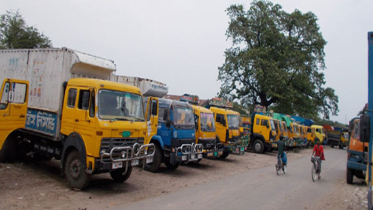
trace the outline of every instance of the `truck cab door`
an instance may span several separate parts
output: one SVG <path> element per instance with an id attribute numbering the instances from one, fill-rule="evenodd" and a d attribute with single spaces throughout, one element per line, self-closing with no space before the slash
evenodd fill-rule
<path id="1" fill-rule="evenodd" d="M 147 101 L 146 115 L 147 129 L 147 138 L 149 140 L 145 142 L 149 144 L 151 137 L 157 134 L 158 125 L 158 121 L 159 103 L 158 98 L 153 97 L 149 97 L 149 98 Z"/>
<path id="2" fill-rule="evenodd" d="M 227 124 L 226 120 L 225 115 L 216 113 L 215 115 L 216 129 L 216 133 L 218 136 L 220 140 L 220 142 L 226 142 L 226 130 L 227 132 L 226 124 Z"/>
<path id="3" fill-rule="evenodd" d="M 17 80 L 13 79 L 5 79 L 1 87 L 1 94 L 0 99 L 1 97 L 0 110 L 0 150 L 7 136 L 14 130 L 25 127 L 27 110 L 28 100 L 28 89 L 29 85 L 28 81 Z"/>

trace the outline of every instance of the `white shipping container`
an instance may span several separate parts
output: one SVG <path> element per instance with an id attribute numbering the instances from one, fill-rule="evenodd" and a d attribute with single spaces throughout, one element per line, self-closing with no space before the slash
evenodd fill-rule
<path id="1" fill-rule="evenodd" d="M 161 82 L 149 79 L 137 77 L 124 76 L 120 75 L 116 75 L 114 81 L 120 83 L 135 86 L 139 88 L 144 96 L 152 96 L 161 98 L 168 94 L 168 88 L 166 84 Z"/>
<path id="2" fill-rule="evenodd" d="M 71 78 L 81 77 L 86 78 L 94 78 L 106 80 L 114 80 L 114 74 L 116 67 L 113 61 L 91 55 L 66 48 L 48 48 L 46 49 L 26 49 L 0 50 L 0 80 L 2 83 L 5 78 L 11 78 L 29 81 L 29 97 L 26 127 L 51 135 L 57 138 L 60 124 L 58 119 L 61 112 L 63 97 L 63 83 L 68 81 Z"/>

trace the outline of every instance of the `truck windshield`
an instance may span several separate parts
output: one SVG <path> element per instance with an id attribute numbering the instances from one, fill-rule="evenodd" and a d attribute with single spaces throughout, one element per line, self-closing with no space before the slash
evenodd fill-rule
<path id="1" fill-rule="evenodd" d="M 296 125 L 294 125 L 294 132 L 295 134 L 299 134 L 299 127 Z"/>
<path id="2" fill-rule="evenodd" d="M 228 113 L 227 117 L 228 123 L 228 128 L 231 129 L 239 129 L 239 116 L 237 115 L 229 115 Z"/>
<path id="3" fill-rule="evenodd" d="M 283 132 L 284 131 L 283 126 L 281 122 L 278 122 L 280 131 Z"/>
<path id="4" fill-rule="evenodd" d="M 275 124 L 273 120 L 270 120 L 271 129 L 275 131 L 276 129 Z"/>
<path id="5" fill-rule="evenodd" d="M 283 131 L 286 132 L 288 131 L 286 126 L 285 125 L 284 123 L 283 126 Z"/>
<path id="6" fill-rule="evenodd" d="M 178 128 L 180 128 L 180 129 L 184 128 L 185 129 L 189 129 L 189 127 L 195 128 L 194 127 L 194 116 L 193 111 L 191 108 L 185 107 L 179 107 L 175 106 L 173 110 L 173 116 L 174 114 L 173 121 L 174 125 L 182 126 Z"/>
<path id="7" fill-rule="evenodd" d="M 215 124 L 214 117 L 212 113 L 205 113 L 201 112 L 200 115 L 201 132 L 202 131 L 211 132 L 215 132 Z"/>
<path id="8" fill-rule="evenodd" d="M 100 119 L 119 120 L 140 121 L 144 121 L 144 115 L 142 99 L 141 95 L 125 92 L 109 90 L 100 90 L 98 96 L 98 113 Z"/>

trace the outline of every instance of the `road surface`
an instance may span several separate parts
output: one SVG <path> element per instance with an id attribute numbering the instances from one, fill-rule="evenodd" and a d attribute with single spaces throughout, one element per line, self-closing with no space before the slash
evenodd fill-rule
<path id="1" fill-rule="evenodd" d="M 321 180 L 313 182 L 311 178 L 311 167 L 310 156 L 305 156 L 295 160 L 288 159 L 288 169 L 286 174 L 276 175 L 274 165 L 262 168 L 250 170 L 240 174 L 186 188 L 176 192 L 124 205 L 113 206 L 113 209 L 205 209 L 308 209 L 315 209 L 320 208 L 316 202 L 320 200 L 325 200 L 325 196 L 329 196 L 335 190 L 338 180 L 344 179 L 345 175 L 346 161 L 346 151 L 337 149 L 328 149 L 325 154 L 326 160 L 322 164 Z"/>

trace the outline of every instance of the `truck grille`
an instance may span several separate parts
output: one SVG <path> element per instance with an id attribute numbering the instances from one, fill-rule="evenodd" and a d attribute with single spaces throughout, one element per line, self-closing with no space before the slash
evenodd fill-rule
<path id="1" fill-rule="evenodd" d="M 107 154 L 108 153 L 110 152 L 112 148 L 117 147 L 132 146 L 136 143 L 143 145 L 144 141 L 144 138 L 103 138 L 101 141 L 101 143 L 100 152 L 104 150 Z M 114 151 L 113 155 L 114 157 L 117 156 L 119 157 L 121 152 L 118 150 L 116 151 Z M 108 157 L 105 157 L 104 160 L 109 159 Z M 128 154 L 129 156 L 132 154 Z"/>

